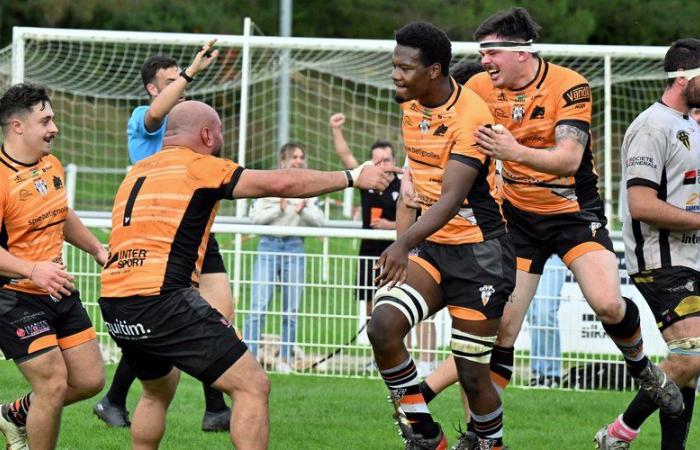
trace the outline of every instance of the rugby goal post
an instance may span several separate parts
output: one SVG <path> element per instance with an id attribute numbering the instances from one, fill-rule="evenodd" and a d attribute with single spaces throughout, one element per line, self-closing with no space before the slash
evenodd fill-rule
<path id="1" fill-rule="evenodd" d="M 362 160 L 374 140 L 383 139 L 400 144 L 400 110 L 393 100 L 390 58 L 394 40 L 382 40 L 262 37 L 252 22 L 244 20 L 244 36 L 216 35 L 221 53 L 219 61 L 198 76 L 187 92 L 188 97 L 208 102 L 221 113 L 225 134 L 224 155 L 252 168 L 275 167 L 280 123 L 289 129 L 289 138 L 307 145 L 309 166 L 318 169 L 338 169 L 341 165 L 334 153 L 328 119 L 334 111 L 346 114 L 345 135 L 356 156 Z M 76 202 L 77 210 L 110 211 L 113 193 L 127 165 L 125 124 L 133 107 L 148 102 L 138 73 L 141 63 L 151 54 L 170 54 L 184 66 L 189 63 L 197 48 L 213 35 L 92 30 L 14 28 L 10 66 L 8 52 L 0 52 L 0 84 L 25 80 L 43 84 L 51 88 L 61 129 L 56 147 L 63 163 L 75 163 L 80 174 Z M 617 218 L 617 194 L 620 174 L 619 149 L 626 127 L 639 112 L 658 99 L 665 85 L 662 63 L 666 47 L 604 46 L 537 44 L 542 56 L 550 61 L 575 69 L 590 81 L 594 98 L 593 147 L 608 218 Z M 453 42 L 453 62 L 478 57 L 477 44 L 469 42 Z M 290 89 L 280 89 L 280 76 L 288 77 Z M 235 214 L 231 206 L 223 214 Z M 236 215 L 246 214 L 240 206 Z M 289 93 L 280 100 L 280 91 Z"/>

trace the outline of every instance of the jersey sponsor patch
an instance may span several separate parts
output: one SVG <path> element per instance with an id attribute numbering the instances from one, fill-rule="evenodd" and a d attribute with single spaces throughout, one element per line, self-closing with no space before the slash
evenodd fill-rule
<path id="1" fill-rule="evenodd" d="M 590 86 L 585 83 L 574 86 L 563 93 L 563 98 L 565 102 L 565 107 L 580 103 L 591 102 L 591 93 Z"/>

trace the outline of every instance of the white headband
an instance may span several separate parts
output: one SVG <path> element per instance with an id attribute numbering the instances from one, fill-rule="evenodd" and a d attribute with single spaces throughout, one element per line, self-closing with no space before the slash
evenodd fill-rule
<path id="1" fill-rule="evenodd" d="M 537 53 L 536 49 L 532 47 L 532 39 L 524 42 L 508 41 L 502 41 L 488 41 L 480 42 L 480 50 L 497 50 L 518 52 L 522 51 L 532 53 Z"/>
<path id="2" fill-rule="evenodd" d="M 667 72 L 667 77 L 670 78 L 682 77 L 688 80 L 691 80 L 696 77 L 700 75 L 700 67 L 688 70 L 680 70 L 672 72 Z"/>

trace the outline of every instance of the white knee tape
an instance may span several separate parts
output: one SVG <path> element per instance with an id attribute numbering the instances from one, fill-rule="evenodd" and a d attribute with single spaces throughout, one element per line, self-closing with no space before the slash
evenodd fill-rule
<path id="1" fill-rule="evenodd" d="M 390 305 L 398 309 L 407 319 L 411 327 L 428 317 L 428 305 L 419 292 L 406 284 L 389 289 L 385 286 L 377 290 L 374 295 L 374 309 L 383 304 Z"/>
<path id="2" fill-rule="evenodd" d="M 673 340 L 668 342 L 668 346 L 671 353 L 692 356 L 700 356 L 700 337 L 695 337 L 693 338 L 682 338 Z"/>
<path id="3" fill-rule="evenodd" d="M 457 358 L 465 359 L 482 364 L 489 364 L 493 347 L 497 336 L 479 336 L 468 333 L 452 328 L 451 348 L 453 355 Z"/>

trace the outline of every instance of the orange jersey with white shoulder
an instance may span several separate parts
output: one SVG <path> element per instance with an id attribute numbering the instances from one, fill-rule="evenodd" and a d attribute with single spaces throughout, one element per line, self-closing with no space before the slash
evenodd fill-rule
<path id="1" fill-rule="evenodd" d="M 559 125 L 568 125 L 578 128 L 589 136 L 579 168 L 573 176 L 561 176 L 538 171 L 518 163 L 503 160 L 503 197 L 520 210 L 543 215 L 579 212 L 583 210 L 603 208 L 597 189 L 597 176 L 593 163 L 590 129 L 592 110 L 591 90 L 587 80 L 575 71 L 539 59 L 538 71 L 533 81 L 521 89 L 516 90 L 495 88 L 486 72 L 475 75 L 466 84 L 486 101 L 496 121 L 508 129 L 521 145 L 533 148 L 550 148 L 556 146 L 555 127 Z"/>
<path id="2" fill-rule="evenodd" d="M 209 233 L 221 199 L 232 199 L 235 186 L 244 168 L 231 161 L 213 156 L 198 154 L 186 147 L 166 146 L 157 153 L 137 163 L 122 182 L 117 192 L 112 213 L 112 232 L 110 238 L 110 254 L 101 276 L 103 298 L 156 295 L 173 290 L 192 286 L 198 282 Z"/>
<path id="3" fill-rule="evenodd" d="M 64 239 L 63 228 L 68 212 L 67 200 L 65 189 L 64 169 L 59 160 L 53 155 L 46 155 L 33 164 L 24 164 L 11 158 L 2 147 L 0 159 L 0 245 L 15 257 L 32 262 L 52 261 L 61 264 Z M 0 284 L 3 288 L 33 294 L 49 294 L 28 279 L 9 279 L 0 277 Z"/>
<path id="4" fill-rule="evenodd" d="M 457 214 L 445 225 L 426 240 L 451 245 L 480 242 L 506 233 L 495 182 L 495 165 L 493 159 L 480 153 L 473 133 L 480 126 L 493 123 L 493 118 L 485 102 L 472 91 L 451 80 L 453 92 L 446 104 L 436 108 L 426 108 L 415 99 L 402 104 L 402 131 L 404 144 L 418 201 L 423 212 L 439 200 L 442 189 L 443 174 L 449 160 L 455 159 L 476 169 L 478 176 Z"/>

